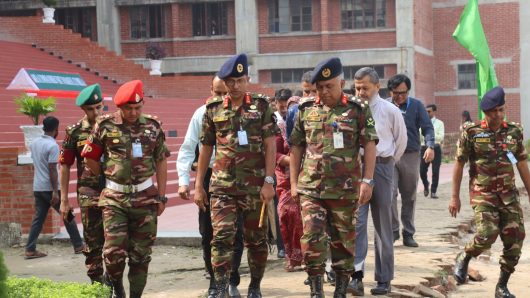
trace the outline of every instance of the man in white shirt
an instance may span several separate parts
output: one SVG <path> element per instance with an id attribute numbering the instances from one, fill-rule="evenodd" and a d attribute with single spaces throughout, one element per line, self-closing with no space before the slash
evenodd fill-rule
<path id="1" fill-rule="evenodd" d="M 362 281 L 364 274 L 364 265 L 368 247 L 367 229 L 368 209 L 371 209 L 375 230 L 375 279 L 378 285 L 371 290 L 372 295 L 383 295 L 390 292 L 390 283 L 394 276 L 394 263 L 392 217 L 392 198 L 394 165 L 402 156 L 407 145 L 407 131 L 404 120 L 399 110 L 396 106 L 380 97 L 378 93 L 380 86 L 378 73 L 370 67 L 365 67 L 358 70 L 354 77 L 354 86 L 356 95 L 369 104 L 375 122 L 375 126 L 379 141 L 376 147 L 377 152 L 375 172 L 374 177 L 375 183 L 372 196 L 369 202 L 358 207 L 357 214 L 355 250 L 355 270 L 348 290 L 356 296 L 364 296 L 364 287 Z"/>
<path id="2" fill-rule="evenodd" d="M 190 121 L 185 137 L 184 141 L 179 150 L 177 160 L 177 168 L 179 179 L 179 185 L 178 192 L 180 197 L 185 200 L 192 198 L 190 195 L 190 172 L 193 162 L 197 160 L 198 150 L 196 150 L 200 144 L 199 139 L 202 129 L 202 121 L 206 110 L 206 106 L 202 104 L 194 113 Z M 203 257 L 206 268 L 210 276 L 210 285 L 208 291 L 208 297 L 216 297 L 216 291 L 215 280 L 211 260 L 211 242 L 213 235 L 213 230 L 211 221 L 209 204 L 204 212 L 199 208 L 199 229 L 202 239 Z M 240 276 L 238 270 L 241 260 L 243 249 L 243 244 L 241 220 L 238 218 L 238 229 L 236 235 L 236 241 L 232 263 L 233 270 L 230 275 L 230 280 L 229 291 L 230 297 L 241 297 L 237 288 L 240 281 Z M 211 92 L 211 96 L 223 96 L 227 94 L 227 90 L 222 80 L 215 76 L 212 81 Z M 209 199 L 208 188 L 212 171 L 211 171 L 215 157 L 213 154 L 210 162 L 210 166 L 204 178 L 204 187 Z"/>
<path id="3" fill-rule="evenodd" d="M 437 106 L 435 104 L 431 104 L 426 107 L 430 119 L 433 125 L 435 134 L 435 140 L 434 149 L 435 155 L 434 159 L 431 163 L 427 163 L 424 159 L 421 159 L 420 166 L 420 176 L 424 186 L 424 195 L 426 198 L 429 194 L 429 181 L 427 175 L 428 169 L 430 164 L 432 163 L 432 181 L 430 190 L 431 198 L 434 199 L 440 198 L 436 195 L 439 179 L 439 174 L 442 158 L 442 149 L 445 131 L 444 128 L 444 123 L 436 117 Z M 426 151 L 427 147 L 424 142 L 422 137 L 422 142 L 421 154 Z"/>

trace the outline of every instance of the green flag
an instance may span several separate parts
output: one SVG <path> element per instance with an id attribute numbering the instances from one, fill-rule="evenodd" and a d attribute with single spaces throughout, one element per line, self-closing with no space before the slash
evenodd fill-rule
<path id="1" fill-rule="evenodd" d="M 479 110 L 479 119 L 483 119 L 483 114 L 480 109 L 480 103 L 484 94 L 498 84 L 492 59 L 486 38 L 482 25 L 479 12 L 478 4 L 478 0 L 469 0 L 461 16 L 460 21 L 453 34 L 453 38 L 470 52 L 476 60 L 476 75 Z"/>

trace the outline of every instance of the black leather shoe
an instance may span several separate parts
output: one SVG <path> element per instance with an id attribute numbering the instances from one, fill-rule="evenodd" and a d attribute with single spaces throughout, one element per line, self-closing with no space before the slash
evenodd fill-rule
<path id="1" fill-rule="evenodd" d="M 362 279 L 353 278 L 350 282 L 347 289 L 347 292 L 352 294 L 354 296 L 364 296 L 364 286 L 362 280 Z"/>
<path id="2" fill-rule="evenodd" d="M 512 294 L 511 294 L 507 287 L 507 284 L 510 277 L 511 273 L 504 271 L 501 269 L 500 277 L 496 286 L 495 293 L 495 298 L 514 298 L 516 297 Z"/>
<path id="3" fill-rule="evenodd" d="M 431 192 L 431 198 L 434 199 L 439 199 L 439 198 L 437 194 L 433 192 L 432 194 Z"/>
<path id="4" fill-rule="evenodd" d="M 414 240 L 412 235 L 403 234 L 403 245 L 409 247 L 417 247 L 419 246 L 417 242 Z"/>
<path id="5" fill-rule="evenodd" d="M 277 254 L 277 258 L 281 258 L 281 259 L 285 258 L 285 251 L 281 249 L 280 249 Z"/>
<path id="6" fill-rule="evenodd" d="M 261 298 L 262 296 L 260 289 L 261 278 L 259 278 L 251 277 L 251 281 L 248 288 L 248 292 L 247 297 L 250 298 Z"/>
<path id="7" fill-rule="evenodd" d="M 372 295 L 385 295 L 390 293 L 391 291 L 391 283 L 389 282 L 377 282 L 377 286 L 376 287 L 371 289 L 371 291 L 370 291 Z"/>
<path id="8" fill-rule="evenodd" d="M 455 279 L 457 282 L 457 284 L 461 284 L 465 283 L 468 273 L 468 266 L 471 259 L 471 256 L 466 254 L 465 252 L 462 252 L 457 255 L 455 263 L 454 272 L 453 276 L 454 275 Z"/>
<path id="9" fill-rule="evenodd" d="M 209 287 L 208 290 L 208 298 L 215 298 L 217 295 L 217 290 L 214 277 L 210 281 Z"/>
<path id="10" fill-rule="evenodd" d="M 395 242 L 395 241 L 400 239 L 400 236 L 399 231 L 394 231 L 393 234 L 393 242 Z"/>
<path id="11" fill-rule="evenodd" d="M 428 197 L 429 193 L 429 190 L 428 189 L 424 189 L 423 193 L 425 197 Z"/>

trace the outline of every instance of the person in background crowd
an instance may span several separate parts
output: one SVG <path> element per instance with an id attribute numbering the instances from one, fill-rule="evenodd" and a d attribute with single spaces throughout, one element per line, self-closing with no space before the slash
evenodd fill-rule
<path id="1" fill-rule="evenodd" d="M 435 131 L 434 159 L 431 163 L 428 163 L 423 159 L 420 160 L 420 175 L 422 182 L 424 186 L 424 195 L 425 197 L 429 196 L 429 183 L 427 175 L 428 171 L 429 165 L 432 164 L 432 178 L 430 192 L 432 199 L 439 199 L 438 195 L 436 194 L 439 180 L 439 176 L 440 168 L 442 160 L 442 150 L 445 134 L 444 122 L 436 118 L 437 107 L 434 103 L 426 106 L 426 109 L 428 114 Z M 421 151 L 420 155 L 424 155 L 427 148 L 426 144 L 422 144 Z M 422 137 L 421 143 L 424 143 L 424 142 Z"/>
<path id="2" fill-rule="evenodd" d="M 462 116 L 461 114 L 462 119 L 461 122 L 462 124 L 474 122 L 473 121 L 471 117 L 470 112 L 466 110 L 465 110 L 463 111 L 462 112 Z"/>
<path id="3" fill-rule="evenodd" d="M 394 186 L 393 193 L 392 209 L 393 219 L 393 237 L 395 242 L 400 237 L 399 228 L 400 224 L 397 203 L 398 189 L 401 196 L 401 221 L 403 225 L 402 233 L 403 237 L 403 245 L 410 247 L 419 247 L 413 237 L 416 231 L 414 223 L 414 219 L 417 187 L 420 163 L 420 144 L 419 131 L 420 129 L 425 138 L 427 148 L 422 158 L 427 162 L 431 162 L 434 158 L 434 129 L 422 102 L 409 96 L 409 92 L 411 88 L 411 81 L 405 74 L 398 74 L 389 79 L 387 85 L 391 96 L 390 100 L 400 109 L 405 121 L 407 129 L 407 147 L 400 161 L 396 162 L 393 185 Z"/>
<path id="4" fill-rule="evenodd" d="M 59 147 L 55 140 L 58 134 L 59 120 L 52 116 L 48 116 L 43 121 L 43 127 L 44 135 L 34 140 L 30 145 L 31 156 L 33 161 L 34 169 L 33 188 L 35 199 L 35 214 L 33 218 L 27 241 L 25 253 L 25 259 L 33 259 L 47 256 L 47 254 L 36 250 L 37 240 L 47 216 L 50 206 L 60 214 L 60 195 L 57 165 L 59 157 Z M 72 220 L 63 222 L 69 235 L 76 254 L 82 253 L 85 248 L 76 224 L 75 220 L 71 219 Z"/>

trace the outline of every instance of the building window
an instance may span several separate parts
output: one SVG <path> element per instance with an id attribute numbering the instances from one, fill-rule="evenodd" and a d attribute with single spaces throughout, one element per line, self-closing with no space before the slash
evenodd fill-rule
<path id="1" fill-rule="evenodd" d="M 386 27 L 386 0 L 341 0 L 341 17 L 342 29 L 358 29 L 373 28 Z"/>
<path id="2" fill-rule="evenodd" d="M 360 69 L 366 66 L 345 66 L 344 68 L 343 66 L 344 78 L 346 81 L 350 81 L 354 80 L 355 73 Z M 368 66 L 373 68 L 377 73 L 379 75 L 380 79 L 384 78 L 384 65 L 368 65 Z"/>
<path id="3" fill-rule="evenodd" d="M 274 33 L 294 32 L 303 31 L 312 31 L 312 0 L 290 0 L 288 1 L 272 0 L 268 1 L 269 15 L 269 32 Z"/>
<path id="4" fill-rule="evenodd" d="M 58 24 L 62 24 L 65 28 L 70 29 L 77 33 L 80 33 L 83 37 L 87 37 L 94 41 L 97 41 L 97 33 L 95 29 L 97 28 L 95 22 L 96 8 L 87 7 L 85 8 L 72 8 L 56 9 L 56 19 Z"/>
<path id="5" fill-rule="evenodd" d="M 129 8 L 129 12 L 131 25 L 131 38 L 135 39 L 148 38 L 159 38 L 167 36 L 165 28 L 166 22 L 166 6 L 160 5 L 146 5 L 144 6 L 134 6 Z"/>
<path id="6" fill-rule="evenodd" d="M 475 89 L 476 87 L 476 64 L 462 64 L 458 65 L 458 89 Z"/>
<path id="7" fill-rule="evenodd" d="M 312 69 L 281 69 L 277 70 L 271 70 L 271 82 L 274 83 L 283 83 L 281 84 L 290 83 L 301 83 L 301 80 L 304 73 L 311 70 Z"/>
<path id="8" fill-rule="evenodd" d="M 207 3 L 193 4 L 192 8 L 193 26 L 193 36 L 204 36 L 227 35 L 227 2 L 219 2 L 217 3 Z"/>

